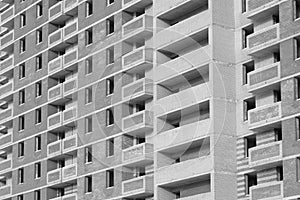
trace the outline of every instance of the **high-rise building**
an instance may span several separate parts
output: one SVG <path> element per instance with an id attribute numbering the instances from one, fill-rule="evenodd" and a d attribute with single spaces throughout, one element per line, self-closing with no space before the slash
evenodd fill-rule
<path id="1" fill-rule="evenodd" d="M 300 0 L 0 0 L 0 200 L 175 200 L 273 200 L 277 199 L 292 200 L 300 199 L 300 16 Z"/>

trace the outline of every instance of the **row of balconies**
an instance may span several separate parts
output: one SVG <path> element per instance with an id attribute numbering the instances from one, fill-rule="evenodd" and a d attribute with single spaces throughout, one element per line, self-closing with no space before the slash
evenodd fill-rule
<path id="1" fill-rule="evenodd" d="M 77 118 L 77 107 L 75 106 L 70 108 L 69 108 L 61 112 L 58 112 L 48 117 L 47 125 L 49 130 L 52 129 L 57 128 L 61 126 L 69 124 L 71 122 Z"/>
<path id="2" fill-rule="evenodd" d="M 47 175 L 47 184 L 53 185 L 54 184 L 58 184 L 72 180 L 77 178 L 77 164 L 71 164 L 73 165 L 68 165 L 62 168 L 59 168 L 48 172 Z"/>
<path id="3" fill-rule="evenodd" d="M 57 85 L 53 87 L 48 90 L 48 101 L 51 102 L 56 100 L 61 99 L 68 96 L 69 95 L 73 93 L 77 90 L 78 86 L 78 78 L 76 77 L 69 79 L 63 83 Z"/>

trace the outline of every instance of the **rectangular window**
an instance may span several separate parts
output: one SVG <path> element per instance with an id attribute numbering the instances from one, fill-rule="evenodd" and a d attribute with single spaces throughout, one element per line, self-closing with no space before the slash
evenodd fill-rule
<path id="1" fill-rule="evenodd" d="M 24 116 L 20 116 L 19 119 L 19 129 L 17 130 L 21 131 L 25 129 L 25 117 Z"/>
<path id="2" fill-rule="evenodd" d="M 25 169 L 21 168 L 19 169 L 18 170 L 18 184 L 20 184 L 24 183 L 24 170 Z"/>
<path id="3" fill-rule="evenodd" d="M 36 44 L 38 44 L 42 42 L 42 37 L 43 33 L 42 35 L 42 29 L 40 29 L 36 31 Z"/>
<path id="4" fill-rule="evenodd" d="M 300 117 L 296 117 L 295 119 L 295 123 L 296 137 L 297 140 L 300 140 Z"/>
<path id="5" fill-rule="evenodd" d="M 23 89 L 19 91 L 19 105 L 21 105 L 25 103 L 25 89 Z"/>
<path id="6" fill-rule="evenodd" d="M 89 176 L 85 177 L 85 193 L 89 193 L 92 192 L 92 176 Z"/>
<path id="7" fill-rule="evenodd" d="M 106 5 L 108 6 L 114 3 L 114 0 L 106 0 Z"/>
<path id="8" fill-rule="evenodd" d="M 25 74 L 26 76 L 25 71 L 25 64 L 23 63 L 24 64 L 20 64 L 19 67 L 19 79 L 25 78 Z"/>
<path id="9" fill-rule="evenodd" d="M 88 0 L 90 1 L 86 1 L 85 5 L 86 9 L 86 17 L 88 17 L 92 15 L 93 13 L 93 4 L 92 0 Z"/>
<path id="10" fill-rule="evenodd" d="M 272 16 L 273 24 L 275 24 L 279 23 L 279 16 L 278 15 L 274 15 Z"/>
<path id="11" fill-rule="evenodd" d="M 293 4 L 294 14 L 294 19 L 298 19 L 300 16 L 300 0 L 294 0 L 293 2 L 294 6 Z"/>
<path id="12" fill-rule="evenodd" d="M 37 4 L 36 7 L 36 18 L 38 18 L 42 16 L 43 14 L 43 9 L 42 2 L 41 2 Z"/>
<path id="13" fill-rule="evenodd" d="M 35 111 L 35 124 L 38 124 L 42 122 L 42 113 L 41 108 L 37 109 Z"/>
<path id="14" fill-rule="evenodd" d="M 92 88 L 90 87 L 88 88 L 86 88 L 85 91 L 85 104 L 91 103 L 92 101 L 93 96 L 92 93 Z"/>
<path id="15" fill-rule="evenodd" d="M 26 17 L 25 13 L 21 13 L 23 14 L 20 14 L 20 28 L 24 27 L 25 25 L 26 27 Z"/>
<path id="16" fill-rule="evenodd" d="M 249 25 L 249 26 L 242 28 L 242 49 L 244 49 L 248 47 L 248 36 L 254 32 L 254 30 L 253 25 Z"/>
<path id="17" fill-rule="evenodd" d="M 41 191 L 40 190 L 36 190 L 35 192 L 34 190 L 34 200 L 41 200 Z"/>
<path id="18" fill-rule="evenodd" d="M 19 142 L 18 145 L 18 157 L 20 157 L 24 156 L 24 142 Z"/>
<path id="19" fill-rule="evenodd" d="M 281 61 L 280 60 L 280 52 L 275 52 L 273 53 L 274 63 Z"/>
<path id="20" fill-rule="evenodd" d="M 278 166 L 277 168 L 276 166 L 277 180 L 278 181 L 282 181 L 283 179 L 283 167 L 282 166 Z"/>
<path id="21" fill-rule="evenodd" d="M 24 199 L 23 195 L 18 195 L 17 200 L 24 200 Z"/>
<path id="22" fill-rule="evenodd" d="M 40 151 L 41 149 L 41 144 L 42 140 L 41 142 L 41 136 L 39 135 L 40 136 L 36 136 L 35 139 L 35 151 Z"/>
<path id="23" fill-rule="evenodd" d="M 256 146 L 256 137 L 255 135 L 253 136 L 245 137 L 244 140 L 244 146 L 245 150 L 244 148 L 245 156 L 246 158 L 249 157 L 249 150 L 254 147 Z"/>
<path id="24" fill-rule="evenodd" d="M 110 95 L 114 93 L 114 77 L 113 77 L 106 79 L 106 95 Z"/>
<path id="25" fill-rule="evenodd" d="M 246 188 L 245 194 L 248 195 L 250 194 L 250 188 L 253 186 L 257 185 L 257 176 L 254 172 L 253 174 L 247 174 L 243 177 L 245 177 L 245 187 L 246 185 L 245 190 Z"/>
<path id="26" fill-rule="evenodd" d="M 115 186 L 114 185 L 114 171 L 112 168 L 111 170 L 107 170 L 106 173 L 106 186 L 107 188 Z"/>
<path id="27" fill-rule="evenodd" d="M 92 57 L 85 60 L 85 74 L 87 75 L 92 73 L 93 72 Z"/>
<path id="28" fill-rule="evenodd" d="M 34 174 L 35 177 L 33 178 L 37 179 L 41 178 L 41 163 L 35 163 L 34 168 L 35 166 L 35 176 Z"/>
<path id="29" fill-rule="evenodd" d="M 298 38 L 294 38 L 294 58 L 297 59 L 300 57 L 300 39 Z"/>
<path id="30" fill-rule="evenodd" d="M 90 147 L 85 147 L 85 163 L 91 163 L 92 161 L 92 146 L 88 146 Z"/>
<path id="31" fill-rule="evenodd" d="M 85 133 L 91 133 L 93 130 L 92 116 L 88 117 L 86 117 L 85 120 Z"/>
<path id="32" fill-rule="evenodd" d="M 297 177 L 296 176 L 297 182 L 300 182 L 300 157 L 299 157 L 297 158 L 296 159 L 296 175 Z"/>
<path id="33" fill-rule="evenodd" d="M 106 52 L 106 63 L 107 65 L 115 63 L 114 62 L 114 47 L 111 47 L 107 49 Z"/>
<path id="34" fill-rule="evenodd" d="M 22 53 L 26 51 L 26 42 L 25 38 L 21 38 L 23 39 L 20 39 L 20 53 Z"/>
<path id="35" fill-rule="evenodd" d="M 109 35 L 114 33 L 114 16 L 111 17 L 106 20 L 106 35 Z"/>
<path id="36" fill-rule="evenodd" d="M 243 117 L 244 121 L 247 121 L 248 119 L 248 114 L 249 110 L 254 109 L 256 106 L 255 97 L 254 97 L 244 100 L 243 105 Z"/>
<path id="37" fill-rule="evenodd" d="M 86 46 L 92 44 L 93 42 L 93 29 L 91 28 L 85 31 L 85 38 Z"/>
<path id="38" fill-rule="evenodd" d="M 42 55 L 38 55 L 35 59 L 36 63 L 36 71 L 40 70 L 41 68 L 42 70 Z"/>
<path id="39" fill-rule="evenodd" d="M 42 94 L 42 82 L 40 81 L 36 83 L 35 86 L 35 91 L 36 97 L 40 97 Z"/>
<path id="40" fill-rule="evenodd" d="M 281 100 L 281 91 L 279 90 L 273 90 L 274 103 L 282 101 Z"/>
<path id="41" fill-rule="evenodd" d="M 106 112 L 106 125 L 108 126 L 114 124 L 114 118 L 112 109 L 107 109 Z"/>
<path id="42" fill-rule="evenodd" d="M 242 7 L 242 13 L 245 13 L 247 10 L 247 0 L 241 0 L 242 2 L 241 1 Z"/>
<path id="43" fill-rule="evenodd" d="M 114 155 L 114 138 L 110 138 L 112 139 L 106 140 L 106 156 L 109 157 Z"/>
<path id="44" fill-rule="evenodd" d="M 254 71 L 254 61 L 249 61 L 251 62 L 248 62 L 242 65 L 243 69 L 243 85 L 248 84 L 248 74 L 252 71 Z"/>
<path id="45" fill-rule="evenodd" d="M 276 128 L 274 129 L 275 137 L 275 141 L 281 141 L 282 139 L 282 129 L 280 128 Z"/>

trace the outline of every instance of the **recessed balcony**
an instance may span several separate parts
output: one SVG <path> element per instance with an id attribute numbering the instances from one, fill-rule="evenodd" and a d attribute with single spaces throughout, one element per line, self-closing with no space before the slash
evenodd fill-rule
<path id="1" fill-rule="evenodd" d="M 7 33 L 0 38 L 0 42 L 1 50 L 2 50 L 11 45 L 14 44 L 14 30 L 11 30 L 11 31 Z"/>
<path id="2" fill-rule="evenodd" d="M 144 8 L 152 4 L 152 0 L 122 0 L 122 6 L 123 10 L 125 7 L 126 11 L 132 12 L 142 9 L 140 8 Z"/>
<path id="3" fill-rule="evenodd" d="M 127 134 L 131 135 L 135 135 L 141 132 L 145 132 L 150 131 L 153 129 L 153 114 L 151 111 L 143 110 L 145 111 L 138 112 L 123 118 L 122 123 L 122 130 Z"/>
<path id="4" fill-rule="evenodd" d="M 62 170 L 63 169 L 59 168 L 48 172 L 47 175 L 47 184 L 56 184 L 61 183 L 62 177 Z"/>
<path id="5" fill-rule="evenodd" d="M 50 157 L 58 156 L 62 154 L 62 142 L 61 140 L 57 140 L 57 141 L 51 143 L 47 145 L 47 156 Z"/>
<path id="6" fill-rule="evenodd" d="M 153 33 L 153 17 L 145 14 L 135 18 L 123 25 L 122 30 L 122 36 L 126 41 L 131 42 L 132 42 L 144 39 L 150 37 Z"/>
<path id="7" fill-rule="evenodd" d="M 53 129 L 59 127 L 63 125 L 63 113 L 61 112 L 57 112 L 57 113 L 52 115 L 48 117 L 48 129 Z"/>
<path id="8" fill-rule="evenodd" d="M 63 29 L 59 29 L 53 32 L 54 33 L 49 34 L 48 39 L 48 43 L 49 47 L 51 47 L 59 44 L 63 42 Z"/>
<path id="9" fill-rule="evenodd" d="M 68 165 L 62 168 L 58 168 L 54 170 L 49 171 L 47 174 L 47 184 L 59 184 L 63 182 L 69 181 L 77 177 L 77 164 L 70 164 L 72 165 Z M 63 199 L 67 199 L 66 197 Z"/>
<path id="10" fill-rule="evenodd" d="M 152 66 L 153 62 L 153 50 L 152 48 L 142 47 L 137 49 L 136 49 L 129 53 L 124 55 L 122 58 L 122 63 L 123 69 L 129 70 L 133 70 L 134 71 L 136 67 L 141 70 Z"/>
<path id="11" fill-rule="evenodd" d="M 4 173 L 5 172 L 12 169 L 12 159 L 10 158 L 5 160 L 0 161 L 0 173 Z"/>
<path id="12" fill-rule="evenodd" d="M 0 111 L 0 124 L 1 124 L 8 121 L 12 120 L 13 116 L 13 108 L 8 108 L 2 111 Z"/>
<path id="13" fill-rule="evenodd" d="M 14 68 L 14 56 L 12 55 L 10 56 L 9 57 L 2 61 L 0 61 L 0 74 L 1 74 L 10 70 Z"/>
<path id="14" fill-rule="evenodd" d="M 62 56 L 58 56 L 58 57 L 52 60 L 48 63 L 48 74 L 52 74 L 57 72 L 63 69 L 63 58 Z"/>
<path id="15" fill-rule="evenodd" d="M 128 198 L 141 198 L 153 195 L 154 191 L 154 180 L 153 175 L 145 175 L 147 176 L 143 176 L 136 178 L 135 178 L 128 180 L 122 182 L 122 195 Z"/>
<path id="16" fill-rule="evenodd" d="M 3 199 L 8 198 L 11 194 L 12 196 L 12 187 L 9 185 L 4 185 L 6 186 L 1 186 L 0 189 L 0 197 Z"/>
<path id="17" fill-rule="evenodd" d="M 282 117 L 281 106 L 281 102 L 276 102 L 278 103 L 274 103 L 263 106 L 250 110 L 249 109 L 248 116 L 248 120 L 249 128 L 251 129 L 263 126 L 268 124 L 273 123 L 277 121 Z"/>
<path id="18" fill-rule="evenodd" d="M 0 149 L 2 149 L 12 144 L 12 133 L 7 133 L 7 134 L 0 136 Z"/>
<path id="19" fill-rule="evenodd" d="M 278 5 L 283 1 L 281 0 L 248 0 L 248 17 L 252 17 L 261 13 L 266 10 L 268 10 Z"/>
<path id="20" fill-rule="evenodd" d="M 63 139 L 62 144 L 62 152 L 65 153 L 73 150 L 77 148 L 77 133 L 71 136 L 69 136 Z"/>
<path id="21" fill-rule="evenodd" d="M 259 184 L 250 188 L 250 200 L 254 200 L 269 199 L 283 199 L 283 183 L 281 182 L 279 182 L 275 181 L 277 182 L 272 182 L 261 184 Z"/>
<path id="22" fill-rule="evenodd" d="M 268 144 L 262 145 L 257 146 L 249 149 L 249 166 L 254 167 L 262 167 L 267 165 L 269 168 L 273 162 L 274 165 L 276 165 L 276 163 L 281 161 L 282 159 L 282 141 L 277 141 L 279 142 L 273 142 Z"/>
<path id="23" fill-rule="evenodd" d="M 143 101 L 145 100 L 153 97 L 153 80 L 147 78 L 143 78 L 143 79 L 138 80 L 131 83 L 123 87 L 122 93 L 122 97 L 124 101 Z"/>
<path id="24" fill-rule="evenodd" d="M 13 82 L 11 81 L 5 84 L 0 86 L 0 99 L 1 99 L 10 95 L 11 93 L 12 95 L 13 89 Z"/>
<path id="25" fill-rule="evenodd" d="M 67 19 L 71 17 L 69 15 L 68 17 L 65 13 L 64 8 L 64 4 L 63 6 L 64 2 L 63 1 L 59 1 L 59 2 L 49 8 L 49 21 L 51 22 L 58 23 L 58 24 L 63 22 L 67 20 Z"/>
<path id="26" fill-rule="evenodd" d="M 63 84 L 59 84 L 53 87 L 48 90 L 48 100 L 49 102 L 61 99 L 62 97 L 63 99 L 63 92 L 62 87 L 63 89 Z"/>
<path id="27" fill-rule="evenodd" d="M 15 11 L 14 6 L 10 6 L 10 7 L 0 14 L 0 23 L 2 26 L 6 23 L 13 19 L 15 14 Z"/>
<path id="28" fill-rule="evenodd" d="M 249 73 L 248 75 L 249 85 L 249 91 L 252 92 L 259 89 L 265 88 L 271 85 L 280 81 L 280 71 L 281 67 L 280 62 L 278 62 L 273 64 L 272 64 L 258 69 Z"/>
<path id="29" fill-rule="evenodd" d="M 70 51 L 65 53 L 63 56 L 63 64 L 64 68 L 66 68 L 73 64 L 77 62 L 78 58 L 78 48 L 74 48 L 74 49 Z"/>
<path id="30" fill-rule="evenodd" d="M 62 168 L 62 180 L 63 182 L 71 180 L 75 178 L 76 180 L 77 174 L 77 164 L 70 164 L 72 165 L 68 165 Z"/>
<path id="31" fill-rule="evenodd" d="M 75 106 L 76 107 L 72 107 L 67 109 L 63 111 L 63 124 L 65 124 L 65 125 L 73 121 L 77 118 L 77 107 Z"/>
<path id="32" fill-rule="evenodd" d="M 78 87 L 78 82 L 77 84 L 78 80 L 77 77 L 73 77 L 73 78 L 66 80 L 63 84 L 63 91 L 64 97 L 68 97 L 67 96 L 72 94 L 76 91 Z"/>
<path id="33" fill-rule="evenodd" d="M 127 166 L 145 166 L 149 164 L 153 163 L 153 152 L 154 152 L 153 148 L 153 144 L 146 143 L 142 143 L 144 144 L 135 145 L 126 149 L 125 148 L 122 152 L 122 162 Z"/>

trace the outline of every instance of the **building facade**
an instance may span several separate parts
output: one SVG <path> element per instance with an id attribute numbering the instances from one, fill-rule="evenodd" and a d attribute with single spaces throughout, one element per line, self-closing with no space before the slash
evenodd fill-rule
<path id="1" fill-rule="evenodd" d="M 295 200 L 300 198 L 300 147 L 299 143 L 300 135 L 300 69 L 298 69 L 300 53 L 300 0 L 0 0 L 0 7 L 0 200 L 171 200 L 175 199 L 188 200 L 263 200 L 278 199 Z"/>

